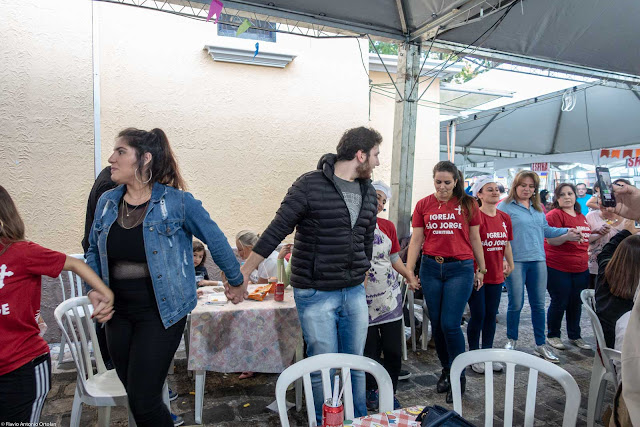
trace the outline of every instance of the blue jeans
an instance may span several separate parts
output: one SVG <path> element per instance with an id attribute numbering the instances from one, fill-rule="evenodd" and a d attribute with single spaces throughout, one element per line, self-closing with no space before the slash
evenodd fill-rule
<path id="1" fill-rule="evenodd" d="M 555 337 L 560 338 L 562 320 L 566 310 L 567 335 L 570 340 L 575 340 L 581 338 L 581 332 L 580 325 L 582 302 L 580 296 L 581 291 L 587 288 L 589 283 L 589 269 L 579 273 L 573 273 L 563 272 L 547 266 L 548 274 L 548 281 L 547 286 L 551 301 L 548 310 L 548 337 L 551 338 Z"/>
<path id="2" fill-rule="evenodd" d="M 304 338 L 307 345 L 307 356 L 329 353 L 343 353 L 359 355 L 363 355 L 368 329 L 368 310 L 364 285 L 357 286 L 330 291 L 294 288 L 294 296 Z M 359 417 L 367 415 L 365 388 L 365 375 L 363 371 L 351 371 L 352 390 L 354 403 L 354 417 Z M 322 405 L 324 401 L 323 396 L 322 382 L 320 371 L 311 374 L 317 422 L 321 426 Z"/>
<path id="3" fill-rule="evenodd" d="M 467 337 L 470 350 L 476 350 L 480 348 L 480 335 L 482 332 L 482 349 L 492 348 L 496 327 L 496 317 L 500 302 L 502 290 L 502 284 L 486 284 L 478 290 L 473 290 L 469 302 L 471 317 L 468 323 L 467 332 Z"/>
<path id="4" fill-rule="evenodd" d="M 467 260 L 440 264 L 433 259 L 423 256 L 421 261 L 420 276 L 424 297 L 428 310 L 438 357 L 443 368 L 448 371 L 453 361 L 457 356 L 465 351 L 465 341 L 461 326 L 461 322 L 464 310 L 473 288 L 474 268 L 473 260 Z"/>
<path id="5" fill-rule="evenodd" d="M 532 261 L 530 262 L 514 262 L 514 270 L 507 279 L 508 298 L 507 325 L 507 337 L 514 340 L 518 340 L 518 330 L 520 319 L 520 315 L 524 302 L 524 288 L 526 285 L 531 311 L 531 316 L 535 340 L 536 345 L 545 345 L 545 294 L 547 282 L 547 269 L 545 261 Z"/>

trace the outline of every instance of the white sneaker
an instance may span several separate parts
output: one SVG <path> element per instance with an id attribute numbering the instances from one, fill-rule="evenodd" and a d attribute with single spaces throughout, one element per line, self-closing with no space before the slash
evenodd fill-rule
<path id="1" fill-rule="evenodd" d="M 471 365 L 472 370 L 475 372 L 479 374 L 484 374 L 485 370 L 485 364 L 482 362 L 478 363 L 475 363 Z"/>
<path id="2" fill-rule="evenodd" d="M 576 346 L 582 349 L 591 350 L 592 350 L 592 347 L 581 338 L 574 340 L 570 340 L 571 343 Z"/>
<path id="3" fill-rule="evenodd" d="M 508 339 L 508 341 L 504 347 L 506 349 L 511 350 L 515 350 L 516 348 L 517 340 L 512 339 Z"/>
<path id="4" fill-rule="evenodd" d="M 557 356 L 545 345 L 535 346 L 534 353 L 536 355 L 542 357 L 546 360 L 553 363 L 559 363 L 559 360 Z"/>
<path id="5" fill-rule="evenodd" d="M 503 372 L 504 368 L 504 365 L 501 363 L 497 362 L 493 362 L 493 371 L 496 372 Z"/>
<path id="6" fill-rule="evenodd" d="M 562 341 L 559 337 L 553 337 L 551 338 L 547 338 L 547 343 L 553 347 L 560 350 L 566 350 L 566 347 Z"/>

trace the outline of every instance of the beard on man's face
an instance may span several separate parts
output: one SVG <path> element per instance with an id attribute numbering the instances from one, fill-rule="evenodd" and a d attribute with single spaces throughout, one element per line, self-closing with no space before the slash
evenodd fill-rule
<path id="1" fill-rule="evenodd" d="M 373 168 L 369 163 L 369 156 L 367 156 L 366 161 L 361 164 L 358 165 L 356 169 L 357 177 L 357 178 L 362 179 L 370 179 L 372 175 Z"/>

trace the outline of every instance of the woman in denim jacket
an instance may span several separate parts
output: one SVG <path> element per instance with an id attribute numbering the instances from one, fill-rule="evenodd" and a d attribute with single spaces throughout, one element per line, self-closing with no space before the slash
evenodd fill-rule
<path id="1" fill-rule="evenodd" d="M 104 194 L 99 200 L 89 240 L 90 245 L 86 261 L 114 292 L 114 316 L 107 324 L 106 331 L 107 341 L 118 376 L 127 390 L 130 408 L 138 426 L 173 426 L 172 418 L 162 399 L 162 389 L 171 361 L 178 346 L 186 323 L 186 316 L 196 305 L 196 287 L 192 253 L 192 239 L 194 235 L 207 244 L 213 259 L 226 275 L 230 286 L 238 286 L 245 283 L 237 261 L 224 235 L 197 199 L 183 190 L 185 186 L 165 133 L 159 129 L 147 131 L 130 128 L 119 133 L 110 159 L 112 180 L 120 185 Z M 88 295 L 95 307 L 99 301 L 100 295 L 91 291 Z"/>

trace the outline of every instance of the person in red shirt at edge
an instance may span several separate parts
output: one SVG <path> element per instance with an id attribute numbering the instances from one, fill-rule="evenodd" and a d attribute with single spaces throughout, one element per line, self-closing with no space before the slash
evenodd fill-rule
<path id="1" fill-rule="evenodd" d="M 20 425 L 37 425 L 51 381 L 51 364 L 48 345 L 40 335 L 40 329 L 34 315 L 40 308 L 42 275 L 57 277 L 63 269 L 73 271 L 97 291 L 101 301 L 92 314 L 100 322 L 106 322 L 113 314 L 113 293 L 91 269 L 82 261 L 45 248 L 25 239 L 25 226 L 12 199 L 6 190 L 0 185 L 0 421 L 2 425 L 10 423 L 26 423 Z"/>
<path id="2" fill-rule="evenodd" d="M 581 337 L 580 321 L 582 304 L 580 296 L 581 291 L 587 288 L 589 284 L 588 255 L 589 239 L 591 231 L 585 216 L 581 212 L 581 207 L 576 198 L 576 187 L 569 183 L 564 183 L 557 186 L 554 193 L 555 197 L 552 210 L 547 213 L 546 218 L 551 227 L 560 227 L 575 228 L 582 233 L 582 239 L 578 241 L 567 241 L 565 236 L 547 239 L 544 244 L 548 274 L 547 287 L 551 300 L 547 315 L 547 342 L 556 349 L 562 350 L 567 349 L 561 339 L 561 323 L 566 311 L 567 334 L 571 343 L 582 349 L 592 349 Z"/>
<path id="3" fill-rule="evenodd" d="M 500 201 L 500 193 L 498 184 L 491 175 L 478 180 L 471 191 L 478 198 L 480 206 L 480 235 L 487 269 L 487 273 L 484 277 L 484 285 L 479 289 L 473 290 L 469 302 L 471 315 L 467 328 L 467 337 L 470 351 L 480 349 L 480 335 L 482 332 L 482 349 L 492 348 L 496 327 L 496 317 L 498 310 L 505 278 L 509 276 L 514 267 L 513 256 L 510 242 L 513 238 L 511 219 L 509 215 L 497 209 L 497 205 Z M 475 372 L 483 374 L 485 367 L 484 363 L 476 363 L 471 366 Z M 501 363 L 493 363 L 493 370 L 499 372 L 504 369 Z"/>
<path id="4" fill-rule="evenodd" d="M 463 313 L 475 284 L 476 289 L 481 289 L 486 269 L 479 229 L 480 221 L 480 212 L 476 201 L 464 192 L 464 179 L 454 164 L 448 161 L 440 161 L 433 169 L 434 186 L 437 192 L 418 201 L 412 217 L 413 233 L 408 251 L 407 268 L 412 273 L 419 255 L 421 254 L 420 280 L 431 323 L 437 354 L 443 369 L 436 388 L 437 393 L 447 393 L 446 399 L 447 403 L 453 403 L 449 374 L 451 364 L 456 357 L 465 351 L 465 341 L 461 326 Z M 465 371 L 461 376 L 461 387 L 464 394 L 466 383 Z M 474 273 L 474 257 L 479 269 Z"/>

